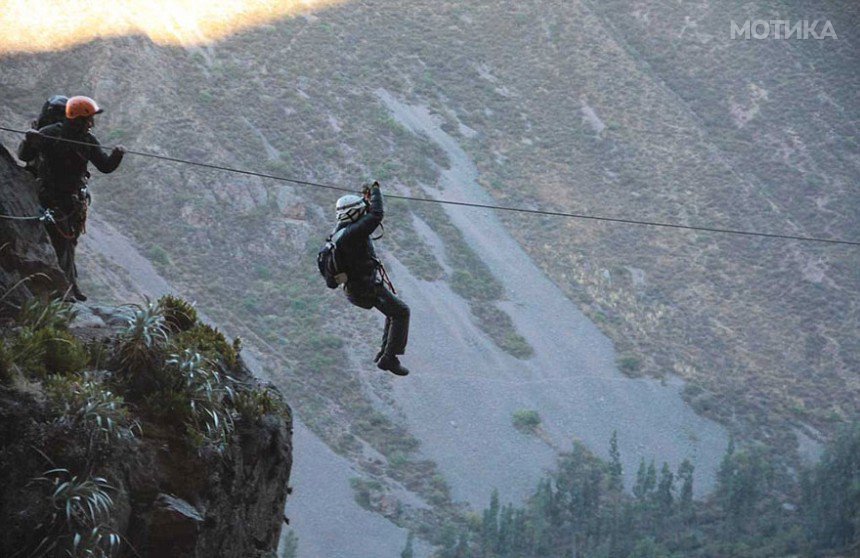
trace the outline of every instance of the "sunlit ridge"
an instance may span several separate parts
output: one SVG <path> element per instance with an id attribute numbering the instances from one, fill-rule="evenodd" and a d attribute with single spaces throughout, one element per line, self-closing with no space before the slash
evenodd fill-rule
<path id="1" fill-rule="evenodd" d="M 287 17 L 307 13 L 327 6 L 342 3 L 346 0 L 64 0 L 0 0 L 0 54 L 44 52 L 64 49 L 96 39 L 142 34 L 159 44 L 189 46 L 209 43 L 239 31 Z"/>

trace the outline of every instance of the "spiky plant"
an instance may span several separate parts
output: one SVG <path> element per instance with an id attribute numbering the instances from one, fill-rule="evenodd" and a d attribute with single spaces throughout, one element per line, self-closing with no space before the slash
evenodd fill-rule
<path id="1" fill-rule="evenodd" d="M 140 427 L 136 421 L 131 421 L 129 413 L 121 396 L 115 394 L 100 381 L 88 373 L 75 377 L 51 376 L 45 382 L 49 398 L 62 419 L 70 420 L 73 424 L 91 427 L 104 436 L 105 441 L 133 437 Z"/>
<path id="2" fill-rule="evenodd" d="M 47 556 L 61 552 L 65 556 L 73 558 L 84 557 L 107 558 L 115 555 L 120 545 L 120 537 L 106 525 L 110 520 L 114 502 L 109 493 L 113 488 L 104 477 L 90 477 L 84 478 L 72 474 L 65 468 L 57 468 L 45 472 L 36 481 L 48 483 L 51 487 L 50 501 L 51 511 L 50 517 L 36 528 L 45 534 L 31 556 Z"/>
<path id="3" fill-rule="evenodd" d="M 134 305 L 131 315 L 126 318 L 127 326 L 121 337 L 121 341 L 118 350 L 119 363 L 122 369 L 129 372 L 139 372 L 153 365 L 162 348 L 167 344 L 168 336 L 163 314 L 159 305 L 147 299 L 143 305 Z"/>
<path id="4" fill-rule="evenodd" d="M 226 445 L 227 439 L 234 427 L 232 413 L 226 404 L 227 400 L 235 397 L 235 392 L 229 382 L 210 366 L 200 353 L 187 349 L 180 354 L 171 355 L 167 362 L 167 366 L 175 371 L 179 385 L 175 387 L 176 391 L 183 393 L 187 398 L 190 413 L 187 425 L 198 442 L 213 444 L 220 449 Z"/>
<path id="5" fill-rule="evenodd" d="M 170 331 L 176 333 L 188 330 L 195 326 L 198 320 L 198 314 L 193 304 L 188 302 L 181 298 L 170 295 L 165 295 L 157 301 L 163 311 L 166 324 Z"/>
<path id="6" fill-rule="evenodd" d="M 44 328 L 50 328 L 60 330 L 67 329 L 78 313 L 73 305 L 60 299 L 51 300 L 39 298 L 31 298 L 23 304 L 18 314 L 17 321 L 20 325 L 35 331 Z"/>

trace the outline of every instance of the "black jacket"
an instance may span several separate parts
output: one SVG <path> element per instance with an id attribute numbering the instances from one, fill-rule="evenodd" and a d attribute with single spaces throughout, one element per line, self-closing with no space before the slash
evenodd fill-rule
<path id="1" fill-rule="evenodd" d="M 75 193 L 86 184 L 88 163 L 92 162 L 97 169 L 104 173 L 111 173 L 118 167 L 123 157 L 121 152 L 115 151 L 107 155 L 93 134 L 75 127 L 68 120 L 39 129 L 41 136 L 35 141 L 24 140 L 19 148 L 19 158 L 24 161 L 36 161 L 42 190 L 40 196 L 49 200 L 63 198 Z M 53 138 L 67 139 L 95 145 L 91 146 L 78 145 L 54 140 Z"/>
<path id="2" fill-rule="evenodd" d="M 338 225 L 333 236 L 337 249 L 338 256 L 345 265 L 348 278 L 347 289 L 353 291 L 370 289 L 376 281 L 377 269 L 380 265 L 371 236 L 382 222 L 384 216 L 383 203 L 383 198 L 379 187 L 373 187 L 371 190 L 369 211 L 354 222 L 343 222 Z"/>

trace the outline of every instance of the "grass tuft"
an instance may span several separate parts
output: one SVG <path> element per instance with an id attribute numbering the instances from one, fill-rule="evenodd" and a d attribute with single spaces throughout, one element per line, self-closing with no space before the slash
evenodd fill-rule
<path id="1" fill-rule="evenodd" d="M 166 325 L 172 333 L 176 333 L 186 331 L 195 326 L 198 320 L 198 316 L 197 311 L 193 305 L 181 298 L 170 295 L 166 295 L 159 299 L 158 303 L 163 313 Z"/>

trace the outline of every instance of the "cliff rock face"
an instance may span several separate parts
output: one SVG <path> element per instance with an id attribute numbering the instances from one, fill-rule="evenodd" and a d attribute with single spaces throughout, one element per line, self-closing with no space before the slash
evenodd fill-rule
<path id="1" fill-rule="evenodd" d="M 0 218 L 0 284 L 3 290 L 0 296 L 5 296 L 3 308 L 8 309 L 11 303 L 17 305 L 34 294 L 44 294 L 54 291 L 64 292 L 68 286 L 65 278 L 57 263 L 56 256 L 45 231 L 43 223 L 37 220 L 23 220 Z M 4 146 L 0 145 L 0 216 L 38 216 L 40 208 L 37 196 L 37 185 L 32 175 L 17 164 L 16 160 Z"/>
<path id="2" fill-rule="evenodd" d="M 0 487 L 0 556 L 126 556 L 168 558 L 209 557 L 242 558 L 275 556 L 282 526 L 292 459 L 292 421 L 290 409 L 275 388 L 254 378 L 241 358 L 239 341 L 230 344 L 218 330 L 197 320 L 195 309 L 178 299 L 126 308 L 35 302 L 34 296 L 63 291 L 65 283 L 42 222 L 0 220 L 0 286 L 6 294 L 6 317 L 0 321 Z M 0 149 L 0 214 L 38 215 L 34 181 L 4 149 Z"/>
<path id="3" fill-rule="evenodd" d="M 69 471 L 69 475 L 57 477 L 63 482 L 75 474 L 80 479 L 91 471 L 106 479 L 113 504 L 106 526 L 124 538 L 121 555 L 158 558 L 223 557 L 269 557 L 278 547 L 291 465 L 291 423 L 287 417 L 267 414 L 252 422 L 238 421 L 230 443 L 223 452 L 192 450 L 183 439 L 183 424 L 144 422 L 142 436 L 89 450 L 86 430 L 53 413 L 39 386 L 33 385 L 26 390 L 0 387 L 0 476 L 5 480 L 0 489 L 0 556 L 14 556 L 17 550 L 35 548 L 45 536 L 63 546 L 67 534 L 50 528 L 50 518 L 56 511 L 50 497 L 50 483 L 37 481 L 46 471 L 60 467 Z"/>

